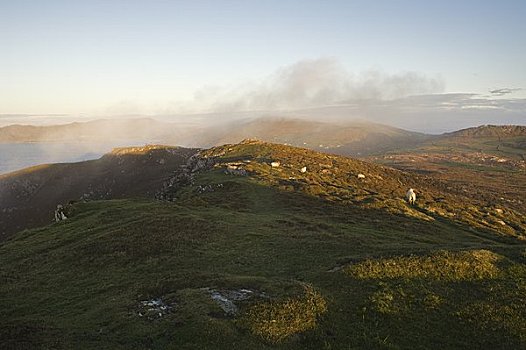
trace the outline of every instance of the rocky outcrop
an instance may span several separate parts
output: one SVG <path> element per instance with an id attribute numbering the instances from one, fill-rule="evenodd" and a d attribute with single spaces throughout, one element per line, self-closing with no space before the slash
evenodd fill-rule
<path id="1" fill-rule="evenodd" d="M 181 166 L 180 170 L 176 171 L 174 175 L 164 182 L 162 188 L 156 193 L 155 198 L 160 200 L 173 201 L 175 200 L 179 189 L 194 184 L 194 177 L 196 173 L 213 168 L 216 157 L 208 157 L 202 156 L 199 152 L 189 157 L 186 163 Z"/>
<path id="2" fill-rule="evenodd" d="M 248 174 L 247 170 L 244 168 L 244 164 L 235 163 L 233 164 L 227 164 L 226 168 L 225 173 L 226 174 L 241 176 L 247 176 Z"/>

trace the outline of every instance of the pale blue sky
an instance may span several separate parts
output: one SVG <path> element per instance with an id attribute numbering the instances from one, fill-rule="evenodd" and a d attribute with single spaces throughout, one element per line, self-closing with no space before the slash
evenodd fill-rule
<path id="1" fill-rule="evenodd" d="M 330 61 L 353 82 L 364 79 L 363 72 L 381 72 L 379 80 L 413 71 L 421 78 L 439 82 L 435 92 L 425 88 L 421 93 L 445 93 L 454 92 L 488 94 L 488 90 L 505 88 L 526 89 L 526 1 L 394 1 L 284 1 L 243 0 L 235 1 L 170 1 L 148 0 L 138 1 L 90 0 L 40 1 L 0 0 L 0 114 L 26 113 L 31 114 L 61 113 L 102 115 L 116 113 L 143 113 L 150 114 L 176 112 L 184 104 L 187 111 L 200 110 L 199 97 L 211 90 L 216 104 L 218 96 L 229 100 L 229 92 L 239 95 L 243 86 L 257 91 L 262 81 L 266 83 L 299 62 Z M 505 98 L 526 98 L 525 90 L 512 90 Z M 316 78 L 308 81 L 316 85 Z M 418 95 L 418 89 L 409 90 Z"/>

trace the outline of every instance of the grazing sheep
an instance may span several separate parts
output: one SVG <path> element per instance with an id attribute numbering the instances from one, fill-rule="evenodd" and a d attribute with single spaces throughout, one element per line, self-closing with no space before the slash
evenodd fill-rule
<path id="1" fill-rule="evenodd" d="M 307 171 L 307 167 L 305 166 L 301 168 L 300 171 L 301 173 L 305 173 Z"/>
<path id="2" fill-rule="evenodd" d="M 416 194 L 412 188 L 411 188 L 407 191 L 406 196 L 406 198 L 409 204 L 414 205 L 416 201 Z"/>
<path id="3" fill-rule="evenodd" d="M 280 162 L 278 161 L 273 161 L 275 162 L 271 162 L 271 167 L 276 168 L 280 166 Z"/>
<path id="4" fill-rule="evenodd" d="M 365 175 L 360 173 L 360 174 L 357 175 L 357 178 L 360 179 L 365 179 L 366 176 Z"/>

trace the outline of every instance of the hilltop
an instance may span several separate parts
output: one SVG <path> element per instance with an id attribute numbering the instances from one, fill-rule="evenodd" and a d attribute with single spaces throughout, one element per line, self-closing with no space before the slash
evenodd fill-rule
<path id="1" fill-rule="evenodd" d="M 524 242 L 526 222 L 525 214 L 504 204 L 498 206 L 459 190 L 454 184 L 358 160 L 282 145 L 250 140 L 241 143 L 207 149 L 172 164 L 172 171 L 149 197 L 83 201 L 73 204 L 72 216 L 65 221 L 21 232 L 0 245 L 0 310 L 0 339 L 5 348 L 77 348 L 226 349 L 415 348 L 475 348 L 512 349 L 526 347 L 526 246 Z M 405 204 L 404 195 L 409 186 L 418 192 L 417 206 Z M 143 160 L 143 150 L 116 151 L 115 154 L 134 152 Z"/>
<path id="2" fill-rule="evenodd" d="M 496 138 L 511 137 L 526 136 L 526 126 L 512 125 L 483 125 L 476 127 L 468 128 L 456 131 L 451 133 L 447 133 L 442 136 L 447 137 L 466 137 L 477 138 L 498 137 Z"/>
<path id="3" fill-rule="evenodd" d="M 486 228 L 502 233 L 506 232 L 521 237 L 526 231 L 521 214 L 508 211 L 514 222 L 506 228 L 495 215 L 495 205 L 490 201 L 486 202 L 484 197 L 474 198 L 459 185 L 405 172 L 355 159 L 322 153 L 300 148 L 249 140 L 235 146 L 228 145 L 217 147 L 201 152 L 201 157 L 226 159 L 226 162 L 215 163 L 216 167 L 232 162 L 265 184 L 285 190 L 299 192 L 344 204 L 370 209 L 378 209 L 397 214 L 418 217 L 425 220 L 433 220 L 436 216 L 466 223 L 471 226 Z M 403 199 L 409 187 L 418 188 L 420 204 L 418 208 L 408 208 Z M 281 165 L 277 168 L 267 167 L 270 159 L 278 159 Z M 304 174 L 300 171 L 304 166 L 307 170 Z"/>
<path id="4" fill-rule="evenodd" d="M 264 141 L 302 147 L 325 152 L 353 156 L 384 152 L 389 149 L 413 146 L 429 138 L 429 135 L 408 131 L 385 125 L 363 121 L 337 122 L 323 122 L 294 118 L 266 117 L 239 121 L 219 127 L 206 129 L 192 136 L 194 145 L 206 148 L 231 143 L 236 143 L 248 138 L 258 139 Z"/>

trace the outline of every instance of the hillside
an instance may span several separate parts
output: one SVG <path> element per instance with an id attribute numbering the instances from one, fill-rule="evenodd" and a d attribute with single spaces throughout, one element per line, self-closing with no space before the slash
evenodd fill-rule
<path id="1" fill-rule="evenodd" d="M 166 200 L 128 199 L 80 202 L 73 205 L 73 216 L 65 221 L 20 233 L 0 245 L 0 305 L 0 340 L 6 349 L 41 348 L 123 349 L 136 348 L 165 349 L 361 349 L 466 348 L 517 349 L 526 347 L 526 217 L 505 205 L 496 207 L 459 190 L 454 185 L 374 164 L 298 148 L 252 141 L 201 151 L 199 157 L 188 158 L 184 167 L 174 165 L 172 176 L 159 187 L 156 196 Z M 417 206 L 407 206 L 402 197 L 409 186 L 418 191 Z"/>
<path id="2" fill-rule="evenodd" d="M 499 138 L 514 137 L 526 136 L 526 126 L 514 125 L 484 125 L 482 126 L 475 127 L 459 130 L 451 133 L 447 133 L 442 136 L 447 137 L 458 137 L 481 138 L 495 137 Z"/>
<path id="3" fill-rule="evenodd" d="M 415 147 L 390 151 L 382 155 L 369 157 L 368 160 L 394 167 L 402 170 L 425 175 L 434 179 L 441 179 L 450 183 L 454 183 L 464 192 L 469 193 L 475 198 L 485 198 L 486 201 L 501 205 L 505 204 L 526 213 L 526 203 L 523 198 L 526 190 L 526 126 L 504 126 L 483 126 L 458 131 L 453 133 L 441 135 L 422 143 Z"/>
<path id="4" fill-rule="evenodd" d="M 210 147 L 230 143 L 236 143 L 248 138 L 253 138 L 269 142 L 285 144 L 326 152 L 344 155 L 364 155 L 383 152 L 387 150 L 413 146 L 430 137 L 420 133 L 412 132 L 384 125 L 361 121 L 343 122 L 339 123 L 331 122 L 320 122 L 295 118 L 280 118 L 266 117 L 264 118 L 250 119 L 203 130 L 199 133 L 192 135 L 192 139 L 190 144 L 201 147 Z"/>
<path id="5" fill-rule="evenodd" d="M 147 147 L 117 149 L 97 160 L 74 163 L 69 163 L 42 165 L 7 174 L 0 176 L 0 241 L 14 233 L 23 229 L 45 225 L 53 221 L 53 214 L 58 204 L 66 205 L 69 201 L 139 197 L 152 197 L 164 180 L 171 175 L 174 169 L 185 163 L 187 158 L 196 152 L 196 150 L 161 146 L 145 146 Z"/>

